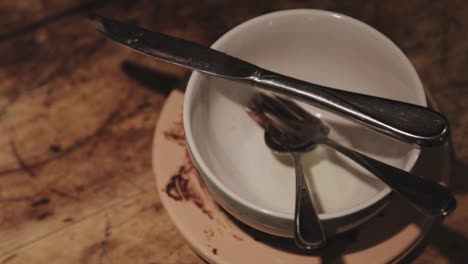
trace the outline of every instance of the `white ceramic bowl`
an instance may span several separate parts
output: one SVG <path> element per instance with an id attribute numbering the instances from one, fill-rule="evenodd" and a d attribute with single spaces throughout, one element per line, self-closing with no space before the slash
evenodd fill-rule
<path id="1" fill-rule="evenodd" d="M 288 10 L 264 15 L 248 21 L 236 27 L 221 37 L 212 47 L 267 69 L 308 81 L 331 87 L 389 98 L 426 106 L 425 94 L 418 76 L 408 59 L 390 40 L 368 25 L 344 15 L 316 10 Z M 292 164 L 289 160 L 276 156 L 263 142 L 263 130 L 251 120 L 245 112 L 244 106 L 256 90 L 248 85 L 193 72 L 186 90 L 183 115 L 187 144 L 193 160 L 207 186 L 219 204 L 239 220 L 257 229 L 276 235 L 293 237 L 293 227 L 295 192 L 295 179 Z M 374 215 L 388 203 L 390 191 L 385 185 L 354 163 L 325 147 L 320 147 L 303 156 L 305 173 L 314 187 L 318 202 L 321 219 L 329 236 L 355 227 Z M 413 146 L 386 137 L 317 108 L 300 103 L 310 112 L 328 122 L 332 130 L 331 137 L 342 143 L 382 161 L 407 170 L 411 170 L 421 152 Z"/>

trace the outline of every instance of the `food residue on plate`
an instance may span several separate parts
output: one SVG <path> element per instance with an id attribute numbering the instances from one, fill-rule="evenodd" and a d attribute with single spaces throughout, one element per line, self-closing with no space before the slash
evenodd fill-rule
<path id="1" fill-rule="evenodd" d="M 177 201 L 191 201 L 205 214 L 211 219 L 213 219 L 213 213 L 206 202 L 206 197 L 209 195 L 204 184 L 199 177 L 191 161 L 187 150 L 185 148 L 185 153 L 183 165 L 180 166 L 177 173 L 172 176 L 163 191 L 171 198 Z M 164 135 L 167 140 L 173 141 L 180 145 L 185 147 L 185 137 L 182 122 L 175 122 L 171 128 L 164 132 Z"/>

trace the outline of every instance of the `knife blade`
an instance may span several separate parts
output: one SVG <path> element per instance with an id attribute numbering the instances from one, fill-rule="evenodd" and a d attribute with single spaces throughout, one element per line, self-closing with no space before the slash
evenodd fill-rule
<path id="1" fill-rule="evenodd" d="M 219 51 L 202 46 L 196 43 L 174 38 L 164 34 L 150 31 L 139 27 L 102 17 L 92 13 L 89 18 L 101 33 L 111 39 L 125 46 L 164 61 L 191 68 L 201 72 L 232 79 L 250 79 L 255 73 L 258 67 Z"/>
<path id="2" fill-rule="evenodd" d="M 335 113 L 349 119 L 367 126 L 375 131 L 399 140 L 423 146 L 436 146 L 445 143 L 449 136 L 449 127 L 447 119 L 441 114 L 425 107 L 389 99 L 341 90 L 307 82 L 267 70 L 219 51 L 185 40 L 180 39 L 100 16 L 92 13 L 88 18 L 103 35 L 125 46 L 149 56 L 171 63 L 196 70 L 203 73 L 248 83 L 273 92 L 279 93 Z"/>

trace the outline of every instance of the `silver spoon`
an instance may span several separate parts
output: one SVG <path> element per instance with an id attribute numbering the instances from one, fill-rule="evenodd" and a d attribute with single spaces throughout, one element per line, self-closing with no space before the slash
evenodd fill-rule
<path id="1" fill-rule="evenodd" d="M 326 243 L 326 237 L 317 212 L 311 191 L 312 189 L 304 176 L 300 151 L 294 150 L 289 150 L 286 145 L 272 138 L 269 134 L 265 134 L 265 140 L 268 147 L 279 154 L 285 154 L 291 156 L 295 166 L 296 184 L 295 219 L 294 220 L 295 242 L 298 247 L 305 249 L 315 249 L 322 248 Z M 302 152 L 308 151 L 316 145 L 311 145 L 310 148 L 304 148 Z"/>
<path id="2" fill-rule="evenodd" d="M 260 101 L 253 100 L 247 110 L 254 120 L 262 126 L 266 130 L 265 137 L 265 141 L 268 147 L 276 153 L 281 154 L 290 155 L 294 163 L 296 179 L 296 197 L 295 206 L 294 229 L 294 240 L 297 246 L 303 249 L 315 249 L 322 248 L 326 243 L 326 237 L 315 207 L 313 197 L 310 186 L 304 176 L 303 171 L 300 153 L 308 151 L 317 146 L 313 143 L 300 149 L 296 148 L 291 142 L 288 137 L 275 137 L 268 133 L 278 134 L 273 132 L 282 128 L 280 126 L 276 128 L 274 124 L 267 119 L 272 118 L 267 116 L 268 114 L 261 111 L 259 105 Z"/>
<path id="3" fill-rule="evenodd" d="M 381 162 L 358 152 L 345 147 L 327 137 L 330 130 L 321 120 L 313 116 L 292 101 L 277 96 L 272 97 L 261 93 L 254 96 L 248 105 L 249 111 L 255 113 L 257 122 L 265 129 L 267 142 L 271 141 L 275 141 L 284 147 L 284 149 L 290 152 L 301 152 L 309 149 L 315 144 L 324 144 L 345 155 L 359 164 L 381 180 L 393 190 L 401 195 L 415 207 L 424 213 L 431 216 L 445 216 L 452 212 L 456 207 L 456 201 L 454 197 L 447 188 L 432 181 Z"/>

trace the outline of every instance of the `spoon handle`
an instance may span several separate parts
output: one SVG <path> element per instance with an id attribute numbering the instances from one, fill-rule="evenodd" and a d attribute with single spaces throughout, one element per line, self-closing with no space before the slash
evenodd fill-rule
<path id="1" fill-rule="evenodd" d="M 313 202 L 312 196 L 309 190 L 307 182 L 304 177 L 301 158 L 299 153 L 293 152 L 291 155 L 294 161 L 296 178 L 296 193 L 295 216 L 295 242 L 297 246 L 303 249 L 315 249 L 323 247 L 325 245 L 326 239 L 322 226 Z"/>
<path id="2" fill-rule="evenodd" d="M 388 135 L 397 139 L 422 146 L 434 146 L 443 144 L 448 138 L 449 132 L 449 127 L 446 119 L 443 115 L 428 108 L 399 101 L 341 90 L 327 87 L 303 81 L 263 69 L 257 72 L 253 81 L 255 85 L 278 93 L 283 94 L 312 105 L 329 110 L 349 119 L 359 122 L 378 132 Z"/>
<path id="3" fill-rule="evenodd" d="M 443 186 L 435 182 L 413 174 L 387 164 L 381 162 L 358 152 L 345 147 L 329 139 L 321 143 L 323 143 L 343 154 L 356 162 L 372 173 L 390 187 L 391 189 L 405 198 L 415 207 L 424 213 L 431 216 L 445 216 L 452 212 L 456 207 L 457 202 L 451 192 Z"/>

